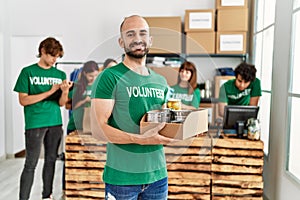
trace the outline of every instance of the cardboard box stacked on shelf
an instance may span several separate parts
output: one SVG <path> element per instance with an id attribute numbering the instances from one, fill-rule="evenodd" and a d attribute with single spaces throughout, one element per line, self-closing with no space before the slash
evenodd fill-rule
<path id="1" fill-rule="evenodd" d="M 186 10 L 185 13 L 185 23 L 186 43 L 186 54 L 214 54 L 215 52 L 215 11 L 214 9 L 211 9 L 207 10 Z"/>
<path id="2" fill-rule="evenodd" d="M 150 28 L 150 33 L 152 37 L 153 35 L 153 43 L 150 49 L 150 53 L 154 54 L 158 53 L 169 53 L 180 54 L 182 49 L 182 26 L 181 17 L 179 16 L 167 16 L 165 17 L 145 17 L 145 18 L 148 23 Z"/>
<path id="3" fill-rule="evenodd" d="M 216 24 L 217 33 L 216 35 L 217 39 L 216 52 L 218 54 L 247 54 L 247 40 L 249 15 L 248 4 L 248 0 L 216 0 L 216 10 L 217 8 L 216 15 L 217 15 Z"/>

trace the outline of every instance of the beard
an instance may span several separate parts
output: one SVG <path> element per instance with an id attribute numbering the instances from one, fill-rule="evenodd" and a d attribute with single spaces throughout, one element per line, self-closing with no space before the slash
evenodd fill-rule
<path id="1" fill-rule="evenodd" d="M 126 48 L 124 48 L 125 50 L 126 55 L 133 58 L 139 59 L 144 57 L 148 54 L 149 50 L 149 47 L 148 49 L 146 43 L 142 43 L 143 42 L 137 43 L 133 42 L 135 43 L 131 43 L 129 46 L 129 48 L 124 47 Z M 132 51 L 131 48 L 132 48 L 136 45 L 140 45 L 143 44 L 141 45 L 145 46 L 145 48 L 143 52 L 141 53 L 135 53 L 135 51 Z"/>
<path id="2" fill-rule="evenodd" d="M 149 50 L 147 47 L 143 53 L 134 53 L 134 51 L 127 51 L 125 52 L 127 56 L 134 58 L 139 59 L 144 57 L 148 54 Z"/>

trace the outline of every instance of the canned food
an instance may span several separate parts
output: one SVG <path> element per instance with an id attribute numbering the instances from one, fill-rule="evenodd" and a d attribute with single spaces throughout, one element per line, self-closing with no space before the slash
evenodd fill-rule
<path id="1" fill-rule="evenodd" d="M 160 112 L 161 115 L 161 119 L 160 117 L 161 121 L 161 122 L 165 122 L 170 123 L 171 121 L 171 113 L 170 109 L 166 108 L 168 109 L 163 109 L 161 113 Z"/>
<path id="2" fill-rule="evenodd" d="M 181 121 L 183 122 L 186 118 L 192 111 L 190 110 L 176 110 L 172 111 L 174 113 L 174 117 L 175 121 Z"/>
<path id="3" fill-rule="evenodd" d="M 168 108 L 175 110 L 181 110 L 181 101 L 180 99 L 176 99 L 170 98 L 169 100 L 168 98 L 167 107 Z"/>
<path id="4" fill-rule="evenodd" d="M 148 112 L 147 113 L 147 122 L 159 122 L 161 121 L 160 117 L 161 119 L 161 113 L 158 111 L 150 111 Z"/>
<path id="5" fill-rule="evenodd" d="M 171 121 L 171 111 L 169 109 L 166 109 L 162 110 L 156 110 L 148 111 L 147 114 L 147 122 L 165 122 L 170 123 Z"/>

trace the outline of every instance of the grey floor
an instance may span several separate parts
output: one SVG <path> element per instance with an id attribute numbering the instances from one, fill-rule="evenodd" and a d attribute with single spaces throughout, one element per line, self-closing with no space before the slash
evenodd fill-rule
<path id="1" fill-rule="evenodd" d="M 24 158 L 17 158 L 13 159 L 8 159 L 0 162 L 0 191 L 1 189 L 0 196 L 0 200 L 18 200 L 19 187 L 19 183 L 20 175 L 22 171 L 24 163 Z M 38 165 L 36 169 L 34 183 L 31 191 L 31 195 L 30 200 L 41 200 L 42 184 L 42 171 L 43 159 L 40 159 Z M 59 160 L 56 163 L 56 169 L 54 181 L 53 196 L 55 200 L 63 200 L 62 183 L 62 174 L 63 162 Z"/>

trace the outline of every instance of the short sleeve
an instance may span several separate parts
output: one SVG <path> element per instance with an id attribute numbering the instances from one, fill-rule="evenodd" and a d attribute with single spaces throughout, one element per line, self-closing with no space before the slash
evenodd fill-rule
<path id="1" fill-rule="evenodd" d="M 226 103 L 228 103 L 228 97 L 227 99 L 225 84 L 223 84 L 220 89 L 219 94 L 219 102 Z"/>
<path id="2" fill-rule="evenodd" d="M 192 106 L 196 108 L 199 108 L 201 97 L 200 96 L 200 92 L 199 88 L 196 88 L 193 93 L 193 95 Z"/>
<path id="3" fill-rule="evenodd" d="M 253 83 L 251 91 L 251 95 L 250 93 L 251 97 L 253 97 L 262 96 L 261 85 L 260 80 L 257 78 L 256 78 Z"/>
<path id="4" fill-rule="evenodd" d="M 20 75 L 19 75 L 14 88 L 14 91 L 22 93 L 26 93 L 29 94 L 29 77 L 25 69 L 25 68 L 21 71 Z"/>
<path id="5" fill-rule="evenodd" d="M 117 81 L 115 76 L 108 70 L 104 70 L 96 79 L 93 84 L 91 98 L 111 99 L 114 99 L 114 94 L 115 88 Z"/>

